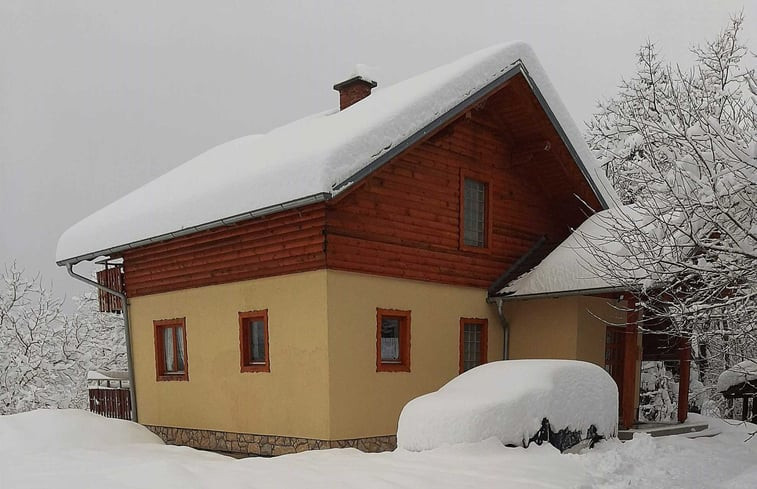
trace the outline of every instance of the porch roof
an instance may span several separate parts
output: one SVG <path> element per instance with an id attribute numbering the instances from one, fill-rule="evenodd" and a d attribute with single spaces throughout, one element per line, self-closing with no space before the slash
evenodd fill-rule
<path id="1" fill-rule="evenodd" d="M 541 261 L 530 270 L 511 281 L 492 295 L 506 299 L 522 299 L 540 296 L 553 296 L 601 293 L 627 290 L 630 284 L 640 284 L 644 276 L 643 271 L 634 266 L 633 260 L 629 259 L 629 252 L 622 240 L 624 233 L 635 231 L 641 223 L 643 217 L 635 207 L 628 205 L 607 209 L 592 215 Z"/>

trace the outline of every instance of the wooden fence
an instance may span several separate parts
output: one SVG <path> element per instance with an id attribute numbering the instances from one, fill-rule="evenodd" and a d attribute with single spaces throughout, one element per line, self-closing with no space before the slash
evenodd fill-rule
<path id="1" fill-rule="evenodd" d="M 108 417 L 129 420 L 131 419 L 131 406 L 129 388 L 89 387 L 89 404 L 91 412 Z"/>

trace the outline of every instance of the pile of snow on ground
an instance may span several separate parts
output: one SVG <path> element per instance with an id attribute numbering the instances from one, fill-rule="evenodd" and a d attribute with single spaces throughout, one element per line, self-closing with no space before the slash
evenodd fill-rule
<path id="1" fill-rule="evenodd" d="M 164 445 L 156 441 L 137 424 L 70 411 L 39 411 L 13 416 L 0 416 L 0 488 L 26 489 L 37 488 L 77 489 L 95 487 L 114 489 L 154 488 L 169 489 L 264 489 L 333 489 L 368 489 L 411 488 L 415 489 L 510 488 L 650 489 L 739 488 L 757 487 L 757 438 L 748 438 L 757 429 L 755 425 L 724 422 L 691 414 L 692 421 L 703 421 L 724 432 L 713 438 L 690 439 L 678 436 L 654 438 L 638 435 L 631 442 L 621 443 L 616 439 L 600 442 L 597 447 L 578 455 L 562 455 L 550 445 L 532 446 L 527 449 L 504 447 L 496 438 L 473 444 L 461 444 L 420 452 L 398 451 L 367 455 L 354 449 L 336 449 L 266 458 L 259 457 L 240 460 L 190 448 Z M 99 445 L 88 449 L 83 444 Z M 84 444 L 82 437 L 92 439 Z"/>
<path id="2" fill-rule="evenodd" d="M 0 416 L 0 453 L 5 448 L 22 449 L 26 448 L 37 449 L 41 448 L 57 450 L 75 448 L 91 449 L 110 448 L 120 445 L 141 444 L 163 444 L 162 440 L 146 428 L 138 424 L 122 420 L 109 419 L 83 410 L 68 409 L 52 410 L 41 410 L 5 416 Z"/>
<path id="3" fill-rule="evenodd" d="M 505 444 L 523 446 L 539 430 L 543 419 L 547 418 L 555 431 L 565 428 L 585 434 L 593 424 L 599 435 L 605 437 L 615 436 L 617 428 L 618 394 L 615 382 L 601 367 L 585 362 L 566 360 L 511 360 L 488 363 L 473 369 L 455 378 L 437 391 L 412 400 L 405 407 L 400 416 L 397 436 L 399 447 L 411 451 L 427 450 L 450 444 L 478 442 L 493 437 Z"/>

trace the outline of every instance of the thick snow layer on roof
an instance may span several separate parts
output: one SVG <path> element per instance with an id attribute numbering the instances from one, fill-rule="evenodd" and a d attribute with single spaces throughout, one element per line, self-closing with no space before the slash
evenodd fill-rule
<path id="1" fill-rule="evenodd" d="M 503 443 L 522 446 L 540 430 L 543 418 L 547 418 L 555 431 L 565 428 L 585 434 L 593 424 L 599 435 L 606 437 L 615 436 L 617 427 L 618 391 L 615 382 L 603 368 L 586 362 L 565 360 L 509 360 L 489 363 L 470 370 L 455 378 L 437 391 L 412 400 L 405 407 L 400 416 L 397 435 L 398 447 L 413 451 L 427 450 L 450 444 L 475 442 L 495 437 Z"/>
<path id="2" fill-rule="evenodd" d="M 747 382 L 757 381 L 757 359 L 747 359 L 737 364 L 720 374 L 717 384 L 717 392 L 723 392 L 736 385 Z"/>
<path id="3" fill-rule="evenodd" d="M 56 255 L 57 262 L 75 258 L 253 211 L 323 193 L 328 193 L 381 156 L 505 73 L 521 61 L 544 97 L 605 200 L 613 200 L 615 195 L 582 139 L 581 133 L 571 119 L 529 46 L 516 42 L 488 48 L 441 67 L 386 88 L 375 90 L 373 94 L 343 111 L 329 111 L 305 118 L 262 135 L 243 137 L 211 149 L 89 216 L 68 229 L 59 240 Z"/>
<path id="4" fill-rule="evenodd" d="M 589 290 L 611 289 L 635 279 L 641 279 L 643 273 L 623 257 L 628 255 L 628 250 L 617 238 L 622 232 L 645 226 L 642 215 L 631 206 L 620 206 L 611 208 L 592 215 L 564 241 L 533 269 L 517 278 L 500 290 L 498 294 L 505 294 L 509 297 L 516 297 Z M 612 273 L 607 272 L 608 268 L 612 268 Z"/>

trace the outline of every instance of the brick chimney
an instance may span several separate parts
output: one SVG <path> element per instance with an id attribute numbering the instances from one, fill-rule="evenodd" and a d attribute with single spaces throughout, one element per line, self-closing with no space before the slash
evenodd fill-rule
<path id="1" fill-rule="evenodd" d="M 377 83 L 375 81 L 359 76 L 355 76 L 342 82 L 338 83 L 333 86 L 334 90 L 338 91 L 340 95 L 340 110 L 343 110 L 370 95 L 372 89 L 376 87 Z"/>

